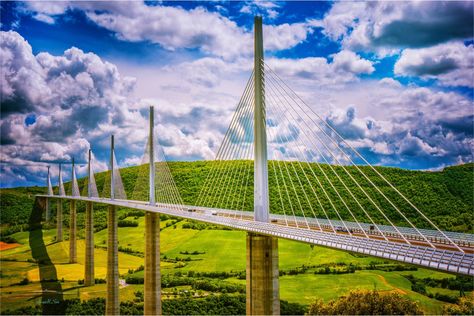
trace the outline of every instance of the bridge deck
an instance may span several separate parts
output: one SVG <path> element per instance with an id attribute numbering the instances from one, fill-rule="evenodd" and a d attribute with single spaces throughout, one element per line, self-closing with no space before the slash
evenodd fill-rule
<path id="1" fill-rule="evenodd" d="M 443 271 L 474 276 L 474 254 L 439 248 L 439 249 L 424 246 L 377 239 L 371 239 L 345 234 L 336 234 L 319 230 L 307 229 L 285 226 L 275 223 L 257 222 L 244 217 L 218 216 L 215 210 L 201 207 L 194 207 L 199 212 L 191 212 L 168 205 L 160 205 L 152 206 L 143 201 L 115 200 L 104 198 L 92 198 L 77 196 L 59 196 L 37 195 L 41 198 L 50 198 L 85 201 L 155 212 L 233 228 L 245 231 L 258 233 L 266 235 L 344 250 L 417 265 Z"/>

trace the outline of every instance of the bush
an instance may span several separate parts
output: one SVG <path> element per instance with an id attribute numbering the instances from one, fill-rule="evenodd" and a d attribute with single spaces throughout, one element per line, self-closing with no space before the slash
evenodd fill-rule
<path id="1" fill-rule="evenodd" d="M 30 282 L 28 278 L 25 278 L 17 284 L 21 285 L 28 285 Z"/>
<path id="2" fill-rule="evenodd" d="M 455 315 L 474 315 L 474 293 L 471 293 L 470 295 L 463 297 L 460 298 L 458 304 L 454 305 L 444 305 L 443 310 L 442 314 Z"/>
<path id="3" fill-rule="evenodd" d="M 305 314 L 307 310 L 307 306 L 296 303 L 292 303 L 282 300 L 280 302 L 280 314 L 283 315 L 303 315 Z"/>
<path id="4" fill-rule="evenodd" d="M 395 293 L 381 294 L 376 291 L 357 290 L 359 291 L 351 291 L 347 296 L 343 296 L 336 300 L 332 300 L 325 305 L 322 300 L 318 299 L 309 306 L 308 315 L 402 315 L 411 314 L 413 315 L 424 314 L 416 302 L 414 302 Z"/>
<path id="5" fill-rule="evenodd" d="M 0 238 L 0 241 L 2 241 L 6 243 L 18 243 L 18 241 L 14 238 L 10 236 L 4 236 Z"/>
<path id="6" fill-rule="evenodd" d="M 127 220 L 121 220 L 119 221 L 118 222 L 118 227 L 138 227 L 138 223 L 137 221 Z"/>

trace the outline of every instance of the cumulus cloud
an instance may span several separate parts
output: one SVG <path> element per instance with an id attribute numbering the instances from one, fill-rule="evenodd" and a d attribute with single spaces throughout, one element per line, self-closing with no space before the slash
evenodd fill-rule
<path id="1" fill-rule="evenodd" d="M 362 58 L 356 54 L 350 51 L 343 50 L 332 56 L 332 62 L 323 57 L 310 57 L 298 59 L 277 59 L 273 58 L 268 60 L 268 65 L 277 73 L 289 77 L 306 80 L 310 80 L 313 84 L 316 82 L 320 85 L 337 84 L 354 81 L 357 81 L 357 76 L 361 74 L 369 74 L 374 71 L 373 62 Z"/>
<path id="2" fill-rule="evenodd" d="M 338 100 L 333 100 L 334 104 L 327 114 L 322 115 L 326 122 L 335 129 L 353 146 L 364 152 L 370 157 L 376 155 L 378 160 L 383 160 L 395 165 L 408 161 L 415 166 L 414 157 L 421 158 L 425 161 L 447 161 L 452 164 L 461 161 L 465 162 L 472 161 L 473 157 L 471 151 L 474 145 L 472 105 L 469 99 L 454 93 L 436 92 L 426 88 L 411 87 L 402 89 L 398 86 L 387 85 L 383 82 L 358 83 L 360 89 L 372 89 L 373 93 L 369 97 L 359 98 L 357 93 L 352 93 L 347 89 L 346 96 Z M 342 110 L 341 109 L 350 100 L 355 103 Z"/>
<path id="3" fill-rule="evenodd" d="M 396 49 L 409 47 L 414 48 L 426 47 L 457 39 L 461 40 L 473 38 L 472 27 L 474 20 L 474 13 L 473 2 L 469 1 L 462 2 L 436 1 L 390 2 L 347 2 L 343 1 L 334 4 L 322 20 L 313 20 L 313 24 L 324 28 L 324 33 L 334 40 L 342 40 L 344 47 L 354 50 L 376 50 L 380 53 L 388 53 L 392 49 Z"/>
<path id="4" fill-rule="evenodd" d="M 74 47 L 57 56 L 44 52 L 34 55 L 30 46 L 17 32 L 1 32 L 2 40 L 0 45 L 3 67 L 8 71 L 2 72 L 2 117 L 0 124 L 2 151 L 2 161 L 23 165 L 29 163 L 47 166 L 40 161 L 67 161 L 74 157 L 78 160 L 86 160 L 87 149 L 91 147 L 97 152 L 96 171 L 105 170 L 110 134 L 115 134 L 118 163 L 128 164 L 138 161 L 127 157 L 138 157 L 143 154 L 147 135 L 148 106 L 155 105 L 156 121 L 161 123 L 157 128 L 166 156 L 171 159 L 212 159 L 215 150 L 219 145 L 242 88 L 239 82 L 248 75 L 241 76 L 242 65 L 232 63 L 227 65 L 219 58 L 209 58 L 161 68 L 162 81 L 152 80 L 156 85 L 156 95 L 167 95 L 165 99 L 137 99 L 134 94 L 135 79 L 121 74 L 116 66 L 91 53 L 86 53 Z M 220 92 L 227 90 L 226 81 L 237 81 L 236 96 Z M 180 85 L 178 90 L 170 92 L 170 84 Z M 3 183 L 13 183 L 14 179 L 10 178 Z M 18 175 L 25 174 L 18 168 Z M 206 77 L 218 71 L 212 78 Z M 228 74 L 236 74 L 235 79 Z M 26 117 L 30 118 L 26 125 Z M 183 89 L 189 92 L 183 94 Z"/>
<path id="5" fill-rule="evenodd" d="M 277 2 L 271 1 L 245 1 L 240 9 L 240 13 L 248 14 L 253 16 L 258 15 L 262 15 L 270 19 L 276 19 L 279 15 L 278 9 L 281 8 L 281 4 Z"/>
<path id="6" fill-rule="evenodd" d="M 239 26 L 233 21 L 217 12 L 212 12 L 202 7 L 189 10 L 179 7 L 159 5 L 150 6 L 140 1 L 134 1 L 125 3 L 103 2 L 61 2 L 61 5 L 40 2 L 26 3 L 23 11 L 30 12 L 35 18 L 49 23 L 57 16 L 65 13 L 69 10 L 82 10 L 90 20 L 102 27 L 114 32 L 120 40 L 135 42 L 147 41 L 158 44 L 167 50 L 186 49 L 198 49 L 208 54 L 228 59 L 244 56 L 251 56 L 253 51 L 253 39 L 251 31 Z M 291 48 L 305 40 L 308 34 L 312 31 L 312 27 L 306 23 L 299 23 L 287 24 L 265 27 L 266 50 L 279 50 Z M 253 8 L 264 8 L 268 13 L 276 6 L 271 2 L 247 4 Z"/>
<path id="7" fill-rule="evenodd" d="M 1 100 L 2 106 L 0 110 L 3 116 L 15 112 L 27 112 L 31 110 L 34 104 L 38 103 L 45 99 L 50 92 L 49 88 L 45 82 L 45 74 L 32 53 L 31 46 L 16 32 L 10 31 L 1 33 L 0 60 L 2 70 L 0 74 L 1 88 Z"/>
<path id="8" fill-rule="evenodd" d="M 2 96 L 1 101 L 2 117 L 0 121 L 2 152 L 2 160 L 22 165 L 36 163 L 41 165 L 41 161 L 66 161 L 75 157 L 80 160 L 86 160 L 87 149 L 91 146 L 98 151 L 105 148 L 103 140 L 110 133 L 122 134 L 124 147 L 135 139 L 136 130 L 141 130 L 144 120 L 139 113 L 128 109 L 133 99 L 131 94 L 134 86 L 134 79 L 120 76 L 116 67 L 91 53 L 86 53 L 76 48 L 69 49 L 61 56 L 54 56 L 47 53 L 33 55 L 31 47 L 17 32 L 0 32 L 2 40 L 0 46 L 2 65 Z M 24 123 L 27 116 L 34 117 L 33 121 L 28 124 Z"/>
<path id="9" fill-rule="evenodd" d="M 473 76 L 474 70 L 474 45 L 467 46 L 462 43 L 448 43 L 427 48 L 415 49 L 405 49 L 402 53 L 400 58 L 396 63 L 394 67 L 394 71 L 396 75 L 407 76 L 418 76 L 424 78 L 431 78 L 438 79 L 441 84 L 451 86 L 461 86 L 474 87 L 474 80 Z"/>

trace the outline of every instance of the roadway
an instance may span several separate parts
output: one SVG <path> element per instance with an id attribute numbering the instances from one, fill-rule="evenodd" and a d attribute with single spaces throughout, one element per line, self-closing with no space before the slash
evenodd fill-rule
<path id="1" fill-rule="evenodd" d="M 273 222 L 267 223 L 253 221 L 252 213 L 192 206 L 181 206 L 166 204 L 149 205 L 146 201 L 116 200 L 105 198 L 91 198 L 79 196 L 59 196 L 37 195 L 37 197 L 83 201 L 153 212 L 224 226 L 240 230 L 303 242 L 383 258 L 453 273 L 474 276 L 473 236 L 469 234 L 463 234 L 455 241 L 465 252 L 458 251 L 455 247 L 444 242 L 433 232 L 426 235 L 432 237 L 435 248 L 431 247 L 425 242 L 411 238 L 409 245 L 398 236 L 392 236 L 385 241 L 381 235 L 372 234 L 367 238 L 360 232 L 353 231 L 352 235 L 344 231 L 334 232 L 320 223 L 321 229 L 312 223 L 309 228 L 304 226 L 296 227 L 304 223 L 299 219 L 293 220 L 293 225 L 287 225 L 280 215 L 272 215 Z M 410 236 L 413 232 L 408 229 L 405 235 Z M 331 221 L 334 225 L 337 221 Z M 438 242 L 433 238 L 438 238 Z M 345 222 L 347 226 L 349 222 Z"/>

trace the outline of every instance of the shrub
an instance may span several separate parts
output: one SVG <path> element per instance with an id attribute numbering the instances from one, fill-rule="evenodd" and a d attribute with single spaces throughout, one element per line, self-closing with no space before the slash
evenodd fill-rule
<path id="1" fill-rule="evenodd" d="M 470 295 L 463 297 L 460 298 L 458 304 L 453 305 L 449 304 L 444 306 L 442 314 L 455 315 L 474 315 L 474 293 L 471 293 Z"/>
<path id="2" fill-rule="evenodd" d="M 121 220 L 119 221 L 118 222 L 118 227 L 138 227 L 138 223 L 137 221 L 125 220 Z"/>
<path id="3" fill-rule="evenodd" d="M 308 315 L 400 315 L 411 314 L 413 315 L 424 314 L 417 303 L 403 297 L 396 293 L 382 294 L 376 291 L 359 290 L 357 291 L 351 291 L 347 296 L 343 296 L 336 300 L 332 300 L 325 305 L 322 300 L 318 299 L 309 306 Z"/>

